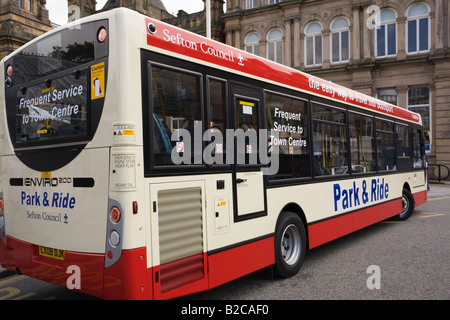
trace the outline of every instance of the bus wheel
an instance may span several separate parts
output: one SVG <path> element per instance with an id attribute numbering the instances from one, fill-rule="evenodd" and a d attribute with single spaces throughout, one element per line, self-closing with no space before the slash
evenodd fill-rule
<path id="1" fill-rule="evenodd" d="M 295 214 L 291 212 L 282 212 L 278 220 L 275 233 L 275 265 L 274 271 L 277 276 L 287 278 L 296 274 L 299 270 L 305 258 L 306 244 L 306 235 L 304 226 L 301 219 Z"/>
<path id="2" fill-rule="evenodd" d="M 412 214 L 414 210 L 415 204 L 414 198 L 412 194 L 407 189 L 403 189 L 402 198 L 402 213 L 401 213 L 393 218 L 394 220 L 401 221 L 407 220 Z"/>

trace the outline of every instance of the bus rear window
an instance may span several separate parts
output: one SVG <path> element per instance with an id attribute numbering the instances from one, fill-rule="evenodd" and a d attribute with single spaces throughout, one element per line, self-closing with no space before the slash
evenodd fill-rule
<path id="1" fill-rule="evenodd" d="M 57 72 L 73 68 L 78 68 L 82 65 L 107 56 L 108 54 L 108 39 L 102 42 L 97 41 L 97 37 L 99 30 L 107 28 L 107 20 L 101 20 L 84 24 L 71 28 L 66 29 L 43 38 L 27 46 L 6 63 L 14 67 L 14 85 L 26 83 L 47 76 L 51 76 Z"/>
<path id="2" fill-rule="evenodd" d="M 85 70 L 32 86 L 18 89 L 17 94 L 16 123 L 16 145 L 23 145 L 27 143 L 56 142 L 60 139 L 75 138 L 77 139 L 88 135 L 87 103 L 88 99 L 88 70 Z"/>

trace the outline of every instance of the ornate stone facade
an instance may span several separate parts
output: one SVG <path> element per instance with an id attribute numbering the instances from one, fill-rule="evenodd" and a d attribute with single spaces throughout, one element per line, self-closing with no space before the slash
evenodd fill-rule
<path id="1" fill-rule="evenodd" d="M 206 36 L 206 1 L 202 0 L 205 2 L 204 10 L 196 13 L 190 14 L 187 13 L 180 9 L 176 17 L 164 19 L 164 21 L 171 24 L 201 35 Z M 224 0 L 211 0 L 211 38 L 221 42 L 225 42 L 224 25 L 222 18 L 224 11 Z"/>
<path id="2" fill-rule="evenodd" d="M 431 144 L 427 153 L 430 163 L 439 163 L 450 164 L 450 33 L 449 0 L 395 0 L 337 0 L 333 1 L 317 0 L 228 0 L 226 12 L 223 17 L 225 25 L 226 43 L 276 61 L 370 95 L 394 102 L 398 105 L 421 113 L 432 135 Z"/>
<path id="3" fill-rule="evenodd" d="M 161 0 L 109 0 L 102 9 L 101 11 L 109 10 L 114 8 L 121 7 L 125 7 L 155 18 L 161 20 L 172 17 L 167 11 L 166 7 Z"/>
<path id="4" fill-rule="evenodd" d="M 48 11 L 45 7 L 46 1 L 44 0 L 0 0 L 0 54 L 2 58 L 34 38 L 50 30 L 51 28 Z"/>
<path id="5" fill-rule="evenodd" d="M 189 14 L 180 9 L 176 17 L 168 12 L 162 0 L 109 0 L 100 11 L 105 11 L 120 7 L 125 7 L 137 11 L 141 13 L 177 26 L 202 35 L 206 36 L 206 4 L 205 0 L 205 9 L 196 13 Z M 211 0 L 212 38 L 218 41 L 225 42 L 224 31 L 224 26 L 221 18 L 224 12 L 223 8 L 224 0 Z M 95 13 L 95 0 L 68 0 L 69 8 L 72 4 L 82 9 L 80 15 L 82 17 Z M 69 16 L 72 14 L 69 11 Z"/>

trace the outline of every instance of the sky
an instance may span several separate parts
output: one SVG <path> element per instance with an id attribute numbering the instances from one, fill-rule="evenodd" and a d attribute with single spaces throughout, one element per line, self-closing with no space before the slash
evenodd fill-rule
<path id="1" fill-rule="evenodd" d="M 203 10 L 204 6 L 204 2 L 201 0 L 162 0 L 168 11 L 173 14 L 176 15 L 179 9 L 181 9 L 189 13 L 197 12 Z M 51 22 L 61 25 L 67 23 L 67 0 L 46 0 L 46 7 L 49 11 L 50 18 Z M 101 9 L 108 0 L 97 0 L 97 9 Z"/>

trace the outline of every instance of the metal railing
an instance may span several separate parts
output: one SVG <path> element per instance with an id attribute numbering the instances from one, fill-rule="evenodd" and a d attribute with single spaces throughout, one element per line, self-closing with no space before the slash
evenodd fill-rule
<path id="1" fill-rule="evenodd" d="M 447 180 L 450 176 L 450 169 L 447 165 L 441 164 L 434 164 L 428 163 L 428 179 L 431 180 L 437 180 L 440 182 L 443 180 Z"/>

